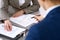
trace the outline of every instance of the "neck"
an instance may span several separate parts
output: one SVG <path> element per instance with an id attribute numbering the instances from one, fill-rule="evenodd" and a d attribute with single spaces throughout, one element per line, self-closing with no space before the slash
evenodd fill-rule
<path id="1" fill-rule="evenodd" d="M 58 5 L 60 4 L 55 4 L 49 3 L 51 4 L 46 4 L 46 10 L 53 6 Z"/>

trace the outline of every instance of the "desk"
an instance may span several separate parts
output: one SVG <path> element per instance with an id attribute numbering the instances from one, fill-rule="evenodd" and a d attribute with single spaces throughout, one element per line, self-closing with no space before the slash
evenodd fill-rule
<path id="1" fill-rule="evenodd" d="M 5 37 L 1 36 L 0 36 L 0 40 L 11 40 Z M 25 36 L 23 36 L 18 39 L 19 40 L 24 40 Z M 0 23 L 1 25 L 1 21 Z"/>
<path id="2" fill-rule="evenodd" d="M 0 37 L 0 40 L 9 40 L 11 39 L 7 39 L 3 37 Z M 25 38 L 26 37 L 22 37 L 17 40 L 24 40 Z"/>
<path id="3" fill-rule="evenodd" d="M 12 25 L 14 25 L 20 27 L 20 28 L 25 28 L 17 24 L 12 22 Z M 0 40 L 11 40 L 4 37 L 0 37 Z M 20 38 L 18 40 L 24 40 L 26 36 L 24 36 Z M 31 27 L 31 25 L 24 29 L 29 29 Z M 36 12 L 32 14 L 37 14 L 38 12 Z M 33 25 L 33 24 L 32 25 Z"/>

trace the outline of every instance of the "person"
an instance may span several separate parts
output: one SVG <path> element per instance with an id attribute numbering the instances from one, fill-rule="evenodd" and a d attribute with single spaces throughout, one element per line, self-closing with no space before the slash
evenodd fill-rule
<path id="1" fill-rule="evenodd" d="M 60 40 L 60 0 L 38 0 L 38 1 L 40 5 L 41 6 L 45 9 L 47 14 L 45 18 L 41 21 L 35 25 L 34 25 L 30 28 L 25 40 Z"/>
<path id="2" fill-rule="evenodd" d="M 38 21 L 42 21 L 46 16 L 47 15 L 45 9 L 44 11 L 43 7 L 40 6 L 39 11 L 40 12 L 33 17 Z"/>
<path id="3" fill-rule="evenodd" d="M 0 19 L 4 21 L 5 28 L 4 26 L 5 30 L 10 31 L 12 30 L 12 25 L 9 19 L 9 17 L 15 17 L 13 18 L 20 16 L 24 14 L 27 14 L 38 11 L 40 6 L 39 5 L 38 1 L 36 0 L 1 0 L 3 1 L 3 5 L 1 9 L 0 7 Z M 31 5 L 31 3 L 32 3 L 32 4 Z M 1 3 L 1 5 L 2 5 L 2 4 Z"/>

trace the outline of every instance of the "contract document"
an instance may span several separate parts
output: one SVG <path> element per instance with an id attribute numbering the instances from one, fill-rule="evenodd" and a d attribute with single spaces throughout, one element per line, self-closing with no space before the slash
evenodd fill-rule
<path id="1" fill-rule="evenodd" d="M 0 24 L 0 34 L 1 34 L 8 37 L 13 38 L 17 37 L 16 36 L 24 31 L 25 31 L 25 29 L 14 26 L 12 26 L 12 31 L 8 31 L 4 29 L 4 24 Z"/>
<path id="2" fill-rule="evenodd" d="M 23 15 L 15 18 L 11 17 L 10 19 L 11 21 L 20 25 L 24 27 L 26 27 L 34 23 L 38 23 L 38 22 L 35 18 L 31 18 L 35 16 L 36 15 L 28 14 L 27 15 Z"/>

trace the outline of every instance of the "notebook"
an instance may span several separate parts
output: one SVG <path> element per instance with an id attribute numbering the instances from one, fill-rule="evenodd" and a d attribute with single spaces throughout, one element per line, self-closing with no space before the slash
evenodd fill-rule
<path id="1" fill-rule="evenodd" d="M 23 15 L 15 18 L 11 17 L 10 20 L 15 23 L 16 23 L 24 27 L 26 27 L 34 23 L 38 23 L 39 22 L 35 20 L 37 19 L 31 18 L 35 16 L 36 15 L 28 14 L 27 15 Z"/>
<path id="2" fill-rule="evenodd" d="M 14 26 L 12 26 L 12 31 L 6 31 L 4 28 L 4 24 L 0 24 L 0 34 L 1 34 L 8 37 L 13 38 L 17 37 L 16 36 L 24 31 L 25 31 L 25 29 Z"/>

